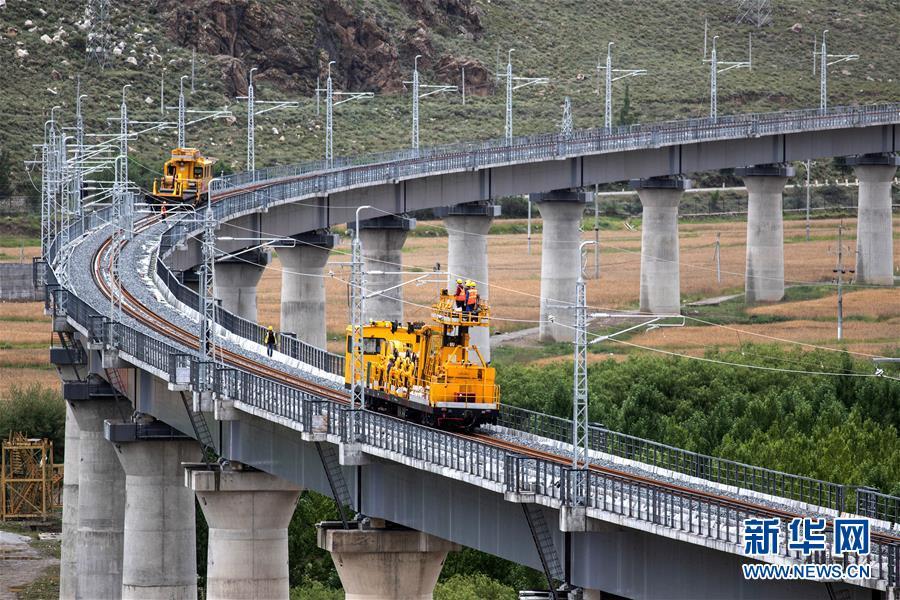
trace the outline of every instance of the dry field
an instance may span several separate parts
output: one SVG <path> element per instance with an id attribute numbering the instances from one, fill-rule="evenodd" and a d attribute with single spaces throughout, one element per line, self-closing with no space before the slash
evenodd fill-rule
<path id="1" fill-rule="evenodd" d="M 682 296 L 687 299 L 704 298 L 743 291 L 746 227 L 745 222 L 705 223 L 684 222 L 680 225 L 681 277 Z M 532 237 L 532 252 L 528 254 L 526 235 L 496 235 L 489 238 L 490 296 L 497 331 L 507 331 L 534 326 L 539 314 L 540 272 L 540 234 Z M 601 278 L 588 280 L 588 303 L 595 308 L 635 308 L 638 299 L 640 266 L 640 231 L 601 231 Z M 805 242 L 805 222 L 785 221 L 785 275 L 787 284 L 826 283 L 831 281 L 836 258 L 829 252 L 836 246 L 838 220 L 812 221 L 811 242 Z M 793 340 L 827 344 L 834 344 L 834 297 L 812 301 L 817 308 L 812 314 L 808 303 L 794 302 L 755 308 L 751 312 L 807 319 L 802 327 L 789 327 L 784 323 L 739 328 Z M 861 317 L 883 319 L 900 316 L 900 294 L 895 290 L 864 290 L 845 294 L 844 318 Z M 338 350 L 347 318 L 346 285 L 338 279 L 346 280 L 348 274 L 338 265 L 334 265 L 335 279 L 327 281 L 328 306 L 326 319 L 331 349 Z M 436 262 L 446 264 L 446 238 L 410 237 L 404 248 L 404 266 L 430 270 Z M 878 326 L 847 322 L 846 336 L 854 345 L 865 343 L 875 348 L 890 347 L 900 336 L 900 324 L 893 320 Z M 278 327 L 281 268 L 277 257 L 265 274 L 259 288 L 259 314 L 262 322 Z M 735 332 L 704 327 L 688 327 L 682 330 L 666 330 L 667 340 L 684 339 L 685 349 L 691 349 L 704 340 L 706 345 L 739 346 Z M 417 305 L 428 305 L 436 295 L 438 285 L 411 286 L 404 289 L 407 318 L 424 319 L 429 312 Z M 721 240 L 721 283 L 716 282 L 714 246 L 717 231 Z M 845 221 L 845 244 L 854 245 L 855 219 Z M 337 253 L 350 251 L 346 242 L 331 255 L 334 262 L 346 261 L 346 257 Z M 900 225 L 895 230 L 895 256 L 900 257 Z M 589 254 L 587 272 L 593 274 L 593 255 Z M 675 349 L 678 341 L 667 342 L 667 348 Z M 585 232 L 584 239 L 592 239 L 593 232 Z"/>
<path id="2" fill-rule="evenodd" d="M 11 387 L 16 386 L 24 387 L 36 383 L 49 387 L 59 387 L 59 380 L 55 371 L 49 363 L 50 327 L 50 318 L 43 315 L 43 304 L 39 302 L 30 303 L 0 303 L 0 401 L 5 400 Z"/>
<path id="3" fill-rule="evenodd" d="M 835 298 L 833 294 L 822 298 L 749 308 L 748 314 L 792 319 L 786 322 L 736 325 L 732 328 L 692 326 L 676 329 L 661 329 L 636 335 L 628 340 L 636 344 L 699 355 L 709 347 L 739 347 L 751 341 L 762 342 L 771 337 L 835 347 Z M 680 223 L 682 295 L 688 300 L 740 292 L 743 288 L 746 224 L 737 221 L 721 223 Z M 533 235 L 530 255 L 525 234 L 493 235 L 488 240 L 491 275 L 490 297 L 495 317 L 495 331 L 510 331 L 534 326 L 539 314 L 540 272 L 540 234 Z M 59 383 L 48 361 L 49 319 L 43 315 L 41 303 L 0 303 L 0 399 L 11 385 L 36 382 L 54 386 Z M 900 339 L 900 291 L 893 289 L 849 289 L 844 296 L 845 348 L 874 355 L 897 346 Z M 594 309 L 636 307 L 638 295 L 640 263 L 640 231 L 621 229 L 601 232 L 601 278 L 588 280 L 588 302 Z M 832 255 L 838 226 L 838 220 L 812 221 L 812 242 L 804 241 L 805 223 L 785 220 L 785 264 L 787 284 L 830 282 L 836 258 Z M 331 350 L 339 350 L 347 316 L 346 268 L 333 263 L 334 278 L 325 281 L 328 298 L 326 320 Z M 404 267 L 431 270 L 436 262 L 446 265 L 446 237 L 410 237 L 403 251 Z M 259 314 L 261 322 L 279 327 L 281 268 L 277 256 L 264 275 L 259 288 Z M 438 284 L 411 285 L 404 289 L 407 318 L 426 319 L 428 306 L 437 294 Z M 722 282 L 716 282 L 713 249 L 717 231 L 721 238 Z M 854 245 L 855 220 L 845 220 L 846 244 Z M 331 255 L 334 263 L 344 262 L 349 248 L 346 242 Z M 895 256 L 900 258 L 900 220 L 895 220 Z M 593 275 L 593 255 L 589 253 L 587 273 Z M 608 349 L 620 352 L 628 348 L 618 344 Z M 35 254 L 36 248 L 25 248 L 27 258 Z M 593 239 L 593 232 L 585 232 L 584 239 Z"/>

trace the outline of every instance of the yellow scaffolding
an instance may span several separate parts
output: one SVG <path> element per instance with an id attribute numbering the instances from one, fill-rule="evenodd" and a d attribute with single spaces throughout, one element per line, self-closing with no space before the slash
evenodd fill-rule
<path id="1" fill-rule="evenodd" d="M 46 518 L 53 509 L 61 507 L 61 498 L 63 474 L 63 465 L 53 464 L 53 443 L 47 439 L 29 438 L 21 433 L 10 433 L 9 440 L 2 440 L 2 455 L 0 455 L 0 519 L 4 520 L 13 519 Z"/>

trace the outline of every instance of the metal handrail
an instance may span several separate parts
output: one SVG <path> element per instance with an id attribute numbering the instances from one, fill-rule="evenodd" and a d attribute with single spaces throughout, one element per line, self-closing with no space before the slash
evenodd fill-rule
<path id="1" fill-rule="evenodd" d="M 796 475 L 682 449 L 654 441 L 610 430 L 595 424 L 589 426 L 589 449 L 665 469 L 713 482 L 825 507 L 840 511 L 846 510 L 847 486 L 800 475 Z M 571 421 L 561 418 L 509 405 L 502 404 L 497 425 L 563 442 L 572 443 Z"/>
<path id="2" fill-rule="evenodd" d="M 560 503 L 577 499 L 590 507 L 699 536 L 740 544 L 738 533 L 732 536 L 728 526 L 754 514 L 753 509 L 742 509 L 730 500 L 674 490 L 664 485 L 606 473 L 588 472 L 582 488 L 572 491 L 572 470 L 557 463 L 535 458 L 521 465 L 511 476 L 507 461 L 520 458 L 496 446 L 367 411 L 349 411 L 341 404 L 315 397 L 300 389 L 238 369 L 217 369 L 212 380 L 213 393 L 221 394 L 275 416 L 287 418 L 303 427 L 315 414 L 322 418 L 316 425 L 344 442 L 358 441 L 378 449 L 467 474 L 510 491 L 526 489 Z M 781 114 L 780 125 L 746 117 L 722 118 L 713 126 L 694 119 L 695 128 L 679 138 L 676 129 L 630 128 L 631 142 L 663 144 L 672 139 L 688 140 L 707 126 L 722 135 L 739 135 L 740 126 L 750 124 L 754 133 L 786 132 L 786 117 L 796 113 L 796 121 L 815 120 L 817 126 L 842 126 L 850 116 L 854 125 L 875 123 L 892 109 L 891 122 L 898 119 L 897 106 L 830 110 L 823 115 L 808 110 Z M 689 464 L 703 465 L 706 458 L 763 473 L 776 472 L 695 454 L 594 426 L 592 444 L 633 456 L 650 457 L 662 464 L 677 464 L 681 457 Z M 118 352 L 165 375 L 173 369 L 172 355 L 186 353 L 186 349 L 123 324 L 115 324 Z M 48 248 L 47 288 L 64 290 L 66 317 L 85 328 L 94 339 L 109 343 L 110 328 L 96 325 L 102 311 L 78 298 L 74 291 L 60 286 L 54 271 L 59 241 L 56 237 Z M 322 184 L 325 191 L 401 174 L 401 165 L 375 165 L 364 176 L 354 173 L 329 171 L 302 184 L 291 182 L 277 192 L 283 201 L 292 197 L 288 194 Z M 875 540 L 873 544 L 874 576 L 892 586 L 897 584 L 900 546 Z M 532 160 L 539 154 L 529 154 L 518 141 L 502 147 L 481 144 L 490 160 Z M 108 222 L 110 210 L 104 209 L 71 224 L 66 238 L 73 239 Z M 259 205 L 256 192 L 247 191 L 230 204 L 223 202 L 213 205 L 220 216 Z M 565 435 L 562 419 L 525 411 L 540 418 L 540 432 Z M 188 226 L 169 230 L 162 240 L 172 248 L 189 232 Z M 467 160 L 444 156 L 427 168 L 456 167 Z M 566 139 L 566 149 L 592 141 L 588 131 Z M 870 490 L 858 489 L 856 498 L 892 498 Z M 429 172 L 422 164 L 403 168 L 402 173 Z M 807 478 L 789 476 L 799 481 L 818 482 Z M 190 356 L 192 370 L 198 359 Z M 817 554 L 811 560 L 826 560 Z M 719 472 L 701 468 L 698 472 Z"/>

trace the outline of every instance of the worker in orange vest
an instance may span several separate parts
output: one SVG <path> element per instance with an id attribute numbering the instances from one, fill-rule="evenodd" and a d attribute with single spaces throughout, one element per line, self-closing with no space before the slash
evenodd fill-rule
<path id="1" fill-rule="evenodd" d="M 471 313 L 475 311 L 476 309 L 478 298 L 478 293 L 474 282 L 470 281 L 466 282 L 465 303 L 465 307 L 464 311 Z"/>
<path id="2" fill-rule="evenodd" d="M 465 305 L 466 296 L 465 287 L 462 279 L 456 279 L 456 290 L 454 296 L 456 303 L 456 308 L 462 310 Z"/>
<path id="3" fill-rule="evenodd" d="M 160 206 L 160 210 L 161 218 L 165 219 L 167 215 L 167 202 L 165 201 L 164 200 Z"/>

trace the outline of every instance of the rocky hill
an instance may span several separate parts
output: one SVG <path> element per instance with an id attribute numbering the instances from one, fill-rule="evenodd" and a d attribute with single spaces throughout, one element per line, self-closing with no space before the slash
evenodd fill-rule
<path id="1" fill-rule="evenodd" d="M 129 112 L 135 120 L 175 120 L 174 110 L 159 111 L 161 79 L 165 84 L 165 105 L 175 105 L 179 76 L 190 73 L 191 52 L 196 51 L 196 86 L 187 99 L 190 110 L 228 107 L 233 116 L 189 128 L 188 142 L 219 158 L 224 169 L 243 169 L 246 109 L 236 97 L 245 92 L 248 70 L 255 66 L 258 98 L 298 100 L 300 107 L 266 113 L 257 120 L 257 165 L 284 163 L 320 157 L 323 152 L 324 111 L 318 111 L 314 89 L 332 60 L 335 89 L 376 92 L 374 99 L 340 105 L 335 111 L 335 149 L 339 155 L 407 146 L 410 105 L 408 86 L 413 59 L 418 54 L 423 82 L 459 85 L 465 67 L 467 104 L 458 93 L 430 97 L 421 102 L 422 144 L 502 136 L 504 95 L 495 75 L 512 47 L 515 75 L 549 76 L 550 85 L 525 88 L 515 93 L 515 133 L 523 134 L 557 129 L 564 97 L 572 97 L 576 127 L 594 126 L 603 121 L 597 63 L 605 57 L 606 41 L 615 40 L 614 66 L 647 68 L 648 76 L 614 84 L 615 120 L 659 120 L 705 115 L 708 109 L 708 66 L 703 63 L 703 21 L 709 19 L 710 35 L 719 34 L 719 60 L 744 60 L 748 34 L 753 33 L 753 69 L 726 72 L 719 79 L 719 113 L 809 107 L 818 104 L 818 77 L 812 74 L 813 36 L 828 27 L 831 52 L 860 54 L 861 59 L 832 68 L 829 93 L 833 104 L 900 100 L 900 53 L 895 42 L 900 10 L 895 0 L 868 0 L 838 5 L 821 0 L 772 0 L 772 22 L 761 28 L 736 21 L 738 0 L 649 2 L 553 0 L 120 0 L 112 4 L 108 64 L 103 70 L 85 60 L 90 30 L 86 0 L 0 2 L 0 147 L 9 152 L 13 188 L 32 189 L 22 161 L 32 157 L 50 108 L 58 104 L 64 123 L 72 123 L 76 79 L 80 76 L 89 131 L 96 133 L 112 132 L 123 85 L 129 83 Z M 137 177 L 151 178 L 174 141 L 173 131 L 148 134 L 133 144 Z M 621 113 L 627 83 L 630 112 Z"/>

